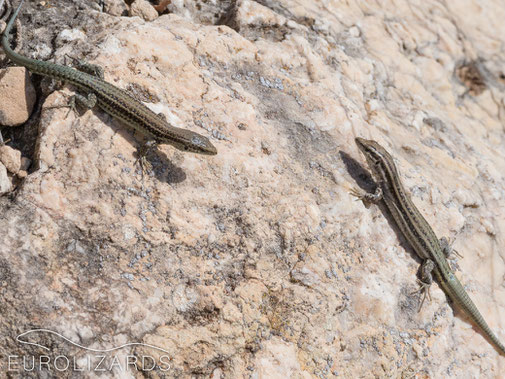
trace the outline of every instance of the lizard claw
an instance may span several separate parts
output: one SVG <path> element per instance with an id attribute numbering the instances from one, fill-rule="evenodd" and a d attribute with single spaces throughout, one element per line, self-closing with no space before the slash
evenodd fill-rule
<path id="1" fill-rule="evenodd" d="M 423 296 L 421 303 L 419 307 L 418 311 L 419 313 L 427 297 L 430 302 L 431 302 L 431 296 L 430 291 L 431 283 L 426 283 L 422 281 L 419 279 L 417 279 L 417 283 L 421 286 L 417 290 L 411 293 L 411 295 L 413 295 L 422 292 L 424 293 Z"/>
<path id="2" fill-rule="evenodd" d="M 354 187 L 350 189 L 349 194 L 355 197 L 356 197 L 355 201 L 362 201 L 364 198 L 364 196 L 362 192 L 357 189 L 357 188 Z"/>
<path id="3" fill-rule="evenodd" d="M 147 155 L 151 149 L 155 148 L 156 146 L 156 142 L 154 141 L 148 141 L 141 145 L 137 153 L 138 157 L 135 162 L 135 164 L 139 164 L 141 170 L 142 176 L 143 179 L 144 175 L 144 174 L 149 175 L 152 171 L 152 165 L 147 159 Z"/>

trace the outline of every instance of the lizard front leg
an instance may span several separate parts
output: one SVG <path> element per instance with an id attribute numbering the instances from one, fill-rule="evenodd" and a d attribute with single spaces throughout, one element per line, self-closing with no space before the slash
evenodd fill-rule
<path id="1" fill-rule="evenodd" d="M 360 190 L 356 188 L 352 188 L 349 193 L 357 198 L 356 200 L 360 200 L 364 202 L 373 203 L 375 204 L 382 200 L 383 196 L 383 192 L 381 187 L 379 186 L 378 185 L 374 193 L 369 193 L 361 191 Z"/>
<path id="2" fill-rule="evenodd" d="M 443 237 L 439 239 L 439 241 L 440 245 L 445 256 L 447 259 L 451 254 L 455 253 L 454 254 L 462 258 L 462 255 L 452 248 L 452 242 L 448 242 L 450 241 L 445 237 Z"/>

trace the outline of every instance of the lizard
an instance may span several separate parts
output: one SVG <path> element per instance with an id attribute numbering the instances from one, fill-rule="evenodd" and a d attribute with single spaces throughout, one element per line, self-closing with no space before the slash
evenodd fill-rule
<path id="1" fill-rule="evenodd" d="M 359 149 L 364 155 L 377 185 L 375 193 L 363 193 L 356 189 L 351 190 L 352 195 L 365 202 L 379 203 L 382 199 L 390 212 L 399 229 L 423 263 L 420 270 L 421 278 L 420 282 L 422 291 L 429 296 L 429 289 L 433 281 L 433 274 L 442 289 L 453 302 L 461 308 L 500 352 L 505 355 L 505 347 L 491 329 L 448 264 L 447 258 L 452 250 L 446 238 L 438 239 L 434 231 L 411 200 L 400 179 L 399 173 L 391 155 L 376 141 L 363 139 L 358 137 L 355 141 Z"/>
<path id="2" fill-rule="evenodd" d="M 4 52 L 11 61 L 27 68 L 30 72 L 71 83 L 79 89 L 87 93 L 86 97 L 77 93 L 71 98 L 69 107 L 73 108 L 76 101 L 86 108 L 90 109 L 97 105 L 108 114 L 130 126 L 156 143 L 169 144 L 182 151 L 208 155 L 217 155 L 217 150 L 207 137 L 186 129 L 175 127 L 169 124 L 163 115 L 157 114 L 127 92 L 104 80 L 103 70 L 100 66 L 86 63 L 79 61 L 78 69 L 50 62 L 33 59 L 23 56 L 12 49 L 10 45 L 11 33 L 14 23 L 25 0 L 21 0 L 19 5 L 9 20 L 2 36 L 1 42 Z"/>

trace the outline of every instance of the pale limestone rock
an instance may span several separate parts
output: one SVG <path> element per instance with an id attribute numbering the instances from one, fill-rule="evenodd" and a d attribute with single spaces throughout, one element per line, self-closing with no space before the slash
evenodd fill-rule
<path id="1" fill-rule="evenodd" d="M 116 16 L 124 16 L 128 14 L 128 8 L 124 1 L 125 0 L 108 0 L 108 1 L 104 3 L 104 8 L 105 12 L 111 15 Z"/>
<path id="2" fill-rule="evenodd" d="M 161 0 L 157 8 L 159 12 L 163 12 L 166 8 L 169 12 L 193 21 L 195 24 L 212 25 L 216 24 L 217 25 L 222 24 L 229 16 L 229 12 L 236 1 L 226 0 L 218 1 L 214 0 L 208 1 L 180 0 Z"/>
<path id="3" fill-rule="evenodd" d="M 21 159 L 20 170 L 15 174 L 20 178 L 25 178 L 28 173 L 27 171 L 30 166 L 32 161 L 29 159 L 25 157 L 21 157 Z"/>
<path id="4" fill-rule="evenodd" d="M 7 126 L 15 126 L 24 123 L 30 115 L 33 109 L 36 99 L 36 95 L 35 90 L 31 81 L 27 70 L 23 67 L 10 67 L 0 71 L 0 124 Z"/>
<path id="5" fill-rule="evenodd" d="M 317 274 L 316 274 L 308 268 L 306 267 L 299 267 L 301 268 L 296 268 L 291 271 L 291 274 L 292 280 L 299 282 L 303 284 L 308 287 L 312 287 L 312 286 L 320 281 L 320 279 Z"/>
<path id="6" fill-rule="evenodd" d="M 210 136 L 219 153 L 213 157 L 185 154 L 165 144 L 149 156 L 154 174 L 142 177 L 135 162 L 142 137 L 98 109 L 76 114 L 44 107 L 64 103 L 72 91 L 66 88 L 48 96 L 41 112 L 33 172 L 25 177 L 15 197 L 0 196 L 0 290 L 7 305 L 2 335 L 22 352 L 11 332 L 32 324 L 53 329 L 78 342 L 101 349 L 139 341 L 162 348 L 138 347 L 137 354 L 171 357 L 167 377 L 416 377 L 458 377 L 501 376 L 502 358 L 450 304 L 437 284 L 431 287 L 432 300 L 419 311 L 416 277 L 419 264 L 378 206 L 365 207 L 348 194 L 350 188 L 362 183 L 357 163 L 365 164 L 352 139 L 357 136 L 376 139 L 392 153 L 408 192 L 439 236 L 450 237 L 464 258 L 451 263 L 493 330 L 505 340 L 503 329 L 505 200 L 503 111 L 505 87 L 502 77 L 503 3 L 353 3 L 289 0 L 273 2 L 176 0 L 168 4 L 169 13 L 148 24 L 138 18 L 118 18 L 79 11 L 79 19 L 92 28 L 105 24 L 105 32 L 84 34 L 85 27 L 70 26 L 54 55 L 56 60 L 85 41 L 92 62 L 104 66 L 107 81 L 129 90 L 175 125 Z M 18 174 L 28 169 L 26 160 Z"/>
<path id="7" fill-rule="evenodd" d="M 0 164 L 0 194 L 4 194 L 10 191 L 12 187 L 12 183 L 11 180 L 8 175 L 6 167 L 1 163 Z"/>
<path id="8" fill-rule="evenodd" d="M 129 12 L 130 16 L 137 16 L 147 21 L 151 21 L 155 20 L 158 16 L 157 12 L 151 4 L 146 0 L 135 0 L 130 6 Z"/>
<path id="9" fill-rule="evenodd" d="M 238 28 L 256 25 L 259 27 L 271 27 L 275 26 L 278 27 L 285 26 L 289 20 L 265 6 L 262 5 L 257 2 L 249 0 L 241 0 L 236 2 L 234 13 L 234 27 Z M 296 23 L 292 24 L 296 26 Z"/>
<path id="10" fill-rule="evenodd" d="M 20 169 L 23 170 L 28 170 L 32 162 L 29 158 L 25 157 L 21 157 L 21 162 Z"/>
<path id="11" fill-rule="evenodd" d="M 199 297 L 197 293 L 194 290 L 183 285 L 178 285 L 174 290 L 172 294 L 172 302 L 174 306 L 178 311 L 182 312 L 186 312 L 191 309 L 192 306 L 198 301 Z"/>
<path id="12" fill-rule="evenodd" d="M 275 337 L 265 343 L 263 349 L 255 358 L 256 371 L 252 375 L 253 377 L 260 378 L 270 378 L 274 379 L 293 378 L 308 379 L 312 377 L 309 372 L 301 369 L 296 356 L 297 352 L 294 346 L 285 342 L 278 338 Z"/>
<path id="13" fill-rule="evenodd" d="M 3 144 L 0 148 L 0 161 L 7 169 L 11 173 L 15 175 L 19 172 L 22 167 L 22 161 L 21 152 L 11 147 Z"/>

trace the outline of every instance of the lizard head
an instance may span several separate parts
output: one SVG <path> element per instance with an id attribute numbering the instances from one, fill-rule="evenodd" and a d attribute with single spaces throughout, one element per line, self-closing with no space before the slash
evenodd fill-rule
<path id="1" fill-rule="evenodd" d="M 380 145 L 376 142 L 372 140 L 368 140 L 358 137 L 355 140 L 358 147 L 364 155 L 371 170 L 373 175 L 376 179 L 383 180 L 386 178 L 388 172 L 396 171 L 393 159 L 389 153 Z"/>
<path id="2" fill-rule="evenodd" d="M 174 128 L 176 132 L 170 139 L 164 140 L 160 140 L 160 143 L 166 143 L 171 145 L 180 150 L 185 152 L 189 152 L 206 155 L 216 155 L 217 151 L 216 147 L 211 143 L 209 139 L 199 134 L 186 129 Z"/>

